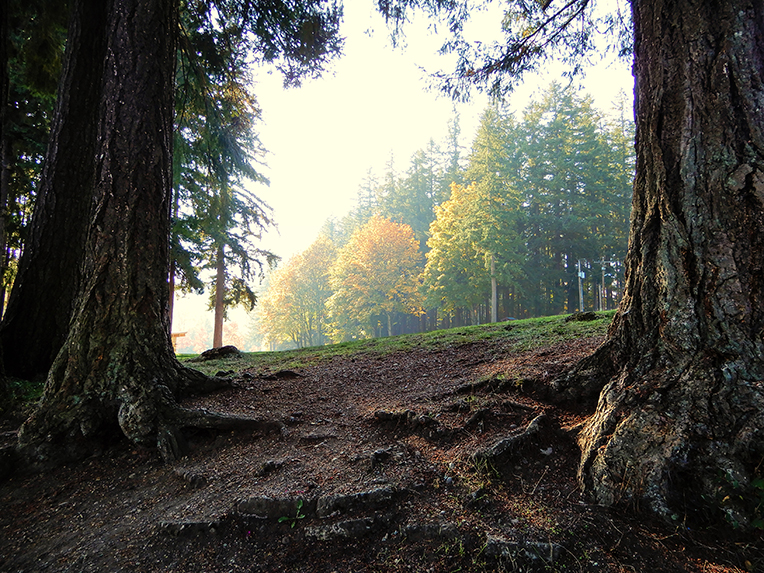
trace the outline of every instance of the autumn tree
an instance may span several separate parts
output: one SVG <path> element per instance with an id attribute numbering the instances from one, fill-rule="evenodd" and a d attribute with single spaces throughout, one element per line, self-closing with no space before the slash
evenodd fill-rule
<path id="1" fill-rule="evenodd" d="M 325 344 L 328 339 L 327 326 L 328 320 L 326 302 L 332 294 L 329 277 L 329 271 L 335 259 L 335 248 L 331 241 L 324 236 L 319 236 L 309 248 L 293 257 L 282 267 L 276 270 L 271 274 L 268 288 L 260 299 L 260 307 L 258 315 L 260 328 L 266 339 L 277 344 L 288 340 L 298 348 Z"/>
<path id="2" fill-rule="evenodd" d="M 288 300 L 291 294 L 291 286 L 295 279 L 295 269 L 294 258 L 290 258 L 281 266 L 271 271 L 267 276 L 265 282 L 265 290 L 259 297 L 259 304 L 254 310 L 256 327 L 263 340 L 271 350 L 279 349 L 280 345 L 287 344 L 294 347 L 300 347 L 300 341 L 299 318 L 293 306 L 289 305 Z"/>
<path id="3" fill-rule="evenodd" d="M 392 335 L 396 314 L 418 314 L 421 310 L 418 276 L 421 271 L 419 246 L 409 226 L 395 223 L 376 214 L 362 227 L 355 232 L 348 243 L 339 251 L 336 261 L 331 270 L 331 282 L 333 293 L 328 302 L 333 329 L 332 338 L 337 341 L 357 336 L 374 336 L 377 321 L 384 324 L 387 335 Z"/>
<path id="4" fill-rule="evenodd" d="M 436 217 L 429 230 L 427 261 L 422 277 L 425 290 L 425 302 L 428 308 L 436 308 L 449 317 L 449 323 L 459 325 L 463 322 L 457 317 L 463 308 L 468 310 L 471 323 L 479 324 L 478 313 L 478 306 L 485 303 L 489 295 L 490 283 L 490 274 L 486 269 L 484 255 L 470 237 L 470 231 L 480 229 L 480 223 L 475 219 L 485 213 L 476 212 L 472 207 L 480 205 L 480 198 L 475 183 L 468 186 L 453 184 L 450 199 L 443 204 L 435 208 Z"/>
<path id="5" fill-rule="evenodd" d="M 591 36 L 602 29 L 623 40 L 619 45 L 634 56 L 636 133 L 636 168 L 624 297 L 604 345 L 554 387 L 567 398 L 596 398 L 598 407 L 578 437 L 583 452 L 578 476 L 585 490 L 599 503 L 610 505 L 629 501 L 669 520 L 721 515 L 745 527 L 756 517 L 755 483 L 760 483 L 764 444 L 764 344 L 761 333 L 764 322 L 763 264 L 764 258 L 764 119 L 760 111 L 764 88 L 761 47 L 764 43 L 764 5 L 746 0 L 723 2 L 652 1 L 630 2 L 632 27 L 623 26 L 625 14 L 596 12 L 592 1 L 507 3 L 503 41 L 480 54 L 480 59 L 460 32 L 465 11 L 446 6 L 456 37 L 450 44 L 460 55 L 456 73 L 445 78 L 445 88 L 456 95 L 475 82 L 496 93 L 556 52 L 572 63 L 580 62 L 596 47 Z M 383 3 L 382 10 L 399 21 L 410 5 L 441 9 L 441 2 L 404 2 Z"/>

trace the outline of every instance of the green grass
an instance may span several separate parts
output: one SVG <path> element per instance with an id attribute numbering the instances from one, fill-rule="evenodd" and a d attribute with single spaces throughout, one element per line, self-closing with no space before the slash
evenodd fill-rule
<path id="1" fill-rule="evenodd" d="M 552 345 L 567 340 L 604 335 L 616 311 L 598 313 L 598 320 L 583 322 L 565 322 L 563 315 L 441 330 L 423 333 L 354 341 L 317 347 L 286 351 L 245 353 L 240 357 L 188 364 L 194 368 L 208 374 L 214 374 L 219 371 L 251 369 L 259 373 L 266 373 L 318 364 L 338 357 L 345 358 L 358 355 L 386 356 L 415 349 L 436 350 L 482 341 L 503 341 L 508 345 L 508 349 L 519 352 Z M 10 379 L 11 407 L 27 408 L 38 401 L 44 388 L 44 380 L 30 381 Z M 196 355 L 183 354 L 178 357 L 183 362 L 187 362 Z"/>
<path id="2" fill-rule="evenodd" d="M 0 414 L 15 412 L 16 415 L 23 417 L 31 413 L 31 409 L 37 402 L 41 396 L 45 385 L 45 380 L 41 378 L 33 381 L 29 381 L 11 377 L 7 379 L 9 394 L 7 402 L 0 405 Z"/>
<path id="3" fill-rule="evenodd" d="M 512 321 L 492 324 L 462 327 L 436 331 L 346 342 L 324 346 L 285 351 L 245 353 L 239 357 L 189 364 L 194 368 L 209 374 L 222 370 L 233 370 L 252 369 L 258 372 L 272 372 L 318 364 L 336 357 L 348 357 L 358 355 L 369 355 L 384 356 L 417 349 L 436 350 L 475 342 L 501 340 L 508 344 L 510 350 L 521 352 L 555 344 L 563 341 L 604 335 L 616 311 L 598 313 L 598 320 L 565 322 L 566 315 Z M 187 361 L 196 355 L 180 355 L 181 361 Z"/>

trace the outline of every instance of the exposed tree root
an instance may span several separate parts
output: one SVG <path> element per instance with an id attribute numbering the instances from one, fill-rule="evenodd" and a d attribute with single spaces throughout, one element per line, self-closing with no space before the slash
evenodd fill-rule
<path id="1" fill-rule="evenodd" d="M 487 448 L 476 451 L 472 456 L 472 461 L 479 467 L 487 465 L 500 471 L 507 466 L 512 467 L 517 461 L 517 457 L 527 451 L 529 447 L 538 445 L 538 441 L 543 431 L 549 429 L 549 418 L 543 413 L 532 419 L 522 432 L 502 439 Z"/>
<path id="2" fill-rule="evenodd" d="M 255 431 L 263 433 L 276 432 L 283 430 L 284 424 L 278 421 L 255 419 L 235 416 L 203 410 L 192 410 L 180 407 L 168 392 L 163 392 L 162 405 L 159 424 L 157 430 L 157 449 L 165 462 L 170 462 L 183 457 L 188 454 L 188 446 L 182 434 L 182 429 L 189 428 L 212 429 L 227 431 Z"/>
<path id="3" fill-rule="evenodd" d="M 179 377 L 180 378 L 175 395 L 177 399 L 185 398 L 194 395 L 205 394 L 232 387 L 231 380 L 220 376 L 208 376 L 192 368 L 183 368 Z"/>
<path id="4" fill-rule="evenodd" d="M 590 418 L 579 437 L 582 455 L 578 476 L 584 488 L 599 503 L 610 505 L 626 502 L 647 510 L 669 521 L 686 520 L 696 523 L 717 520 L 721 516 L 734 526 L 748 527 L 764 516 L 755 484 L 764 474 L 764 400 L 754 380 L 728 380 L 721 384 L 717 375 L 706 367 L 695 365 L 678 374 L 638 385 L 627 372 L 613 380 L 603 391 L 595 414 Z"/>
<path id="5" fill-rule="evenodd" d="M 650 512 L 668 521 L 686 520 L 691 523 L 706 523 L 723 519 L 735 526 L 745 527 L 764 522 L 764 509 L 761 505 L 761 489 L 756 486 L 764 476 L 764 400 L 761 352 L 755 348 L 743 356 L 725 358 L 712 352 L 683 355 L 664 347 L 662 357 L 658 351 L 660 345 L 638 352 L 632 339 L 615 331 L 623 317 L 619 314 L 611 327 L 609 339 L 591 355 L 583 359 L 565 375 L 536 393 L 551 402 L 597 403 L 596 409 L 577 437 L 582 453 L 578 476 L 583 489 L 598 503 L 605 505 L 624 504 Z"/>
<path id="6" fill-rule="evenodd" d="M 562 376 L 552 381 L 550 387 L 533 392 L 542 394 L 544 398 L 554 403 L 570 402 L 586 402 L 595 403 L 601 391 L 618 371 L 615 350 L 616 341 L 611 337 L 589 356 L 581 360 L 569 371 Z"/>
<path id="7" fill-rule="evenodd" d="M 133 376 L 123 375 L 119 384 L 95 385 L 75 396 L 47 390 L 39 407 L 21 428 L 15 461 L 17 472 L 38 471 L 97 453 L 121 437 L 125 437 L 134 444 L 150 448 L 156 447 L 166 463 L 188 454 L 188 448 L 182 431 L 187 428 L 266 432 L 279 431 L 284 425 L 277 421 L 266 421 L 233 416 L 201 410 L 190 410 L 179 406 L 177 400 L 194 394 L 207 393 L 231 387 L 231 381 L 221 377 L 210 377 L 175 362 L 166 383 L 157 377 L 150 379 L 133 365 L 130 370 Z M 49 376 L 61 375 L 55 365 Z M 65 359 L 56 363 L 65 365 Z M 50 390 L 55 387 L 49 383 Z"/>

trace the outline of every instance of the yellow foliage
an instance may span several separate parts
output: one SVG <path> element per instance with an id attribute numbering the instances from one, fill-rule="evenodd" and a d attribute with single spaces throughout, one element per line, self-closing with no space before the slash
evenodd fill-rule
<path id="1" fill-rule="evenodd" d="M 362 227 L 355 232 L 348 243 L 339 253 L 331 272 L 331 283 L 334 293 L 328 302 L 334 328 L 334 339 L 341 339 L 352 335 L 352 330 L 368 332 L 369 322 L 374 315 L 385 315 L 389 325 L 394 313 L 418 314 L 422 312 L 422 302 L 419 290 L 419 277 L 422 259 L 413 231 L 410 226 L 397 223 L 383 217 L 375 215 Z"/>

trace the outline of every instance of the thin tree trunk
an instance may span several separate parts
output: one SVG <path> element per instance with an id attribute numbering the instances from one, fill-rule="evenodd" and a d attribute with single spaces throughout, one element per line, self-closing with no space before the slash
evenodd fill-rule
<path id="1" fill-rule="evenodd" d="M 0 162 L 0 258 L 0 282 L 4 280 L 7 267 L 6 261 L 7 241 L 6 221 L 9 183 L 9 158 L 8 116 L 7 112 L 10 84 L 9 69 L 9 9 L 8 2 L 2 2 L 0 6 Z M 9 402 L 10 391 L 4 372 L 4 363 L 2 351 L 2 345 L 0 345 L 0 413 Z M 2 318 L 5 300 L 4 281 L 3 286 L 0 290 L 0 318 Z"/>
<path id="2" fill-rule="evenodd" d="M 172 334 L 172 329 L 174 313 L 175 287 L 176 285 L 176 262 L 175 257 L 171 256 L 170 267 L 168 282 L 169 297 L 168 306 L 168 314 L 170 331 Z M 179 211 L 179 193 L 177 189 L 173 189 L 172 223 L 174 223 L 177 219 Z"/>
<path id="3" fill-rule="evenodd" d="M 9 9 L 8 2 L 3 2 L 0 6 L 0 257 L 0 279 L 3 283 L 2 292 L 0 299 L 0 320 L 4 313 L 5 295 L 4 280 L 7 267 L 5 254 L 7 249 L 7 233 L 6 222 L 8 218 L 8 202 L 10 182 L 10 145 L 8 125 L 8 113 L 10 82 L 9 69 Z"/>
<path id="4" fill-rule="evenodd" d="M 634 3 L 637 137 L 637 164 L 625 294 L 605 345 L 557 386 L 568 398 L 601 392 L 597 409 L 580 436 L 583 455 L 578 475 L 584 487 L 600 503 L 632 502 L 670 519 L 722 516 L 741 525 L 751 524 L 757 504 L 752 481 L 762 475 L 761 461 L 764 457 L 764 291 L 764 80 L 764 5 L 741 0 L 715 3 L 669 0 Z"/>
<path id="5" fill-rule="evenodd" d="M 223 346 L 223 327 L 225 312 L 224 304 L 225 286 L 225 249 L 224 245 L 220 245 L 217 252 L 216 271 L 215 294 L 214 323 L 213 344 L 213 348 L 218 348 Z"/>
<path id="6" fill-rule="evenodd" d="M 171 263 L 168 282 L 168 290 L 169 294 L 168 305 L 168 319 L 169 329 L 172 334 L 172 329 L 174 313 L 175 285 L 175 263 L 173 260 Z"/>
<path id="7" fill-rule="evenodd" d="M 5 283 L 6 273 L 8 269 L 8 259 L 6 256 L 8 249 L 8 232 L 7 234 L 8 205 L 10 182 L 10 165 L 11 161 L 10 152 L 10 143 L 8 139 L 7 128 L 4 118 L 0 122 L 4 125 L 0 131 L 0 159 L 1 163 L 0 168 L 0 277 L 2 283 L 0 287 L 0 319 L 2 319 L 5 309 Z M 0 13 L 0 17 L 4 16 Z"/>
<path id="8" fill-rule="evenodd" d="M 490 267 L 491 279 L 491 313 L 490 322 L 495 324 L 498 320 L 498 311 L 497 307 L 498 305 L 497 282 L 495 271 L 495 258 L 493 253 L 491 253 Z"/>

